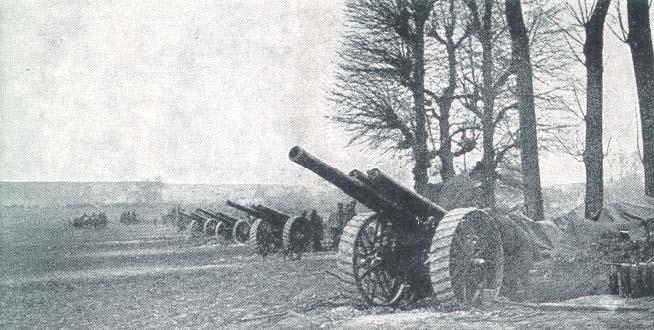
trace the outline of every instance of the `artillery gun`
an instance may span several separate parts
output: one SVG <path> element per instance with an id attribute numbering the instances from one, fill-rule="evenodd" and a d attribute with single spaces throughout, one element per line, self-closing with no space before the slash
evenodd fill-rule
<path id="1" fill-rule="evenodd" d="M 190 228 L 190 234 L 192 237 L 196 237 L 200 236 L 203 232 L 204 225 L 207 220 L 206 218 L 194 212 L 190 213 L 180 209 L 178 212 L 179 215 L 188 220 L 191 221 Z"/>
<path id="2" fill-rule="evenodd" d="M 244 219 L 240 219 L 237 223 L 235 223 L 233 228 L 232 235 L 237 242 L 245 243 L 249 241 L 251 237 L 250 235 L 252 224 L 258 219 L 249 215 L 257 212 L 257 211 L 249 207 L 227 200 L 226 204 L 231 207 L 248 214 L 248 217 Z"/>
<path id="3" fill-rule="evenodd" d="M 307 234 L 309 228 L 306 216 L 292 217 L 279 211 L 263 205 L 258 205 L 250 207 L 235 203 L 231 201 L 227 201 L 227 205 L 235 208 L 247 214 L 255 219 L 251 224 L 248 244 L 252 245 L 257 253 L 264 256 L 283 248 L 286 251 L 299 253 L 305 250 L 309 244 L 309 238 Z"/>
<path id="4" fill-rule="evenodd" d="M 353 217 L 344 228 L 339 244 L 337 258 L 338 277 L 349 292 L 368 304 L 387 306 L 396 304 L 403 299 L 426 297 L 431 293 L 439 303 L 446 305 L 471 305 L 477 303 L 484 291 L 497 295 L 502 282 L 504 261 L 500 234 L 493 219 L 483 211 L 474 208 L 456 209 L 448 212 L 431 201 L 399 183 L 378 169 L 372 169 L 367 172 L 352 171 L 349 175 L 325 163 L 297 145 L 288 152 L 290 160 L 314 172 L 374 212 Z"/>
<path id="5" fill-rule="evenodd" d="M 228 240 L 230 237 L 224 233 L 226 224 L 222 220 L 221 218 L 217 216 L 212 212 L 201 208 L 197 208 L 193 213 L 204 218 L 205 220 L 201 231 L 206 235 L 212 237 L 222 237 Z"/>
<path id="6" fill-rule="evenodd" d="M 244 219 L 237 219 L 222 212 L 211 210 L 206 210 L 198 208 L 197 212 L 211 218 L 210 223 L 205 224 L 204 231 L 207 235 L 211 235 L 220 236 L 227 240 L 232 239 L 240 244 L 247 242 L 249 237 L 250 223 Z"/>

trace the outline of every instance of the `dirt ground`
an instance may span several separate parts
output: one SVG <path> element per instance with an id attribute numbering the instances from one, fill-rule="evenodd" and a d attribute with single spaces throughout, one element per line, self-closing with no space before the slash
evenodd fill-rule
<path id="1" fill-rule="evenodd" d="M 557 328 L 654 328 L 654 314 L 648 310 L 633 312 L 609 311 L 556 311 L 535 309 L 530 307 L 497 305 L 485 310 L 442 312 L 428 306 L 407 311 L 378 308 L 359 310 L 341 296 L 339 282 L 326 273 L 334 267 L 334 253 L 310 253 L 302 261 L 285 262 L 278 255 L 265 259 L 256 256 L 245 246 L 226 244 L 200 245 L 175 232 L 173 228 L 157 225 L 122 226 L 113 222 L 104 230 L 75 230 L 65 225 L 61 217 L 50 212 L 33 210 L 29 212 L 2 213 L 0 225 L 0 328 L 221 328 L 445 328 L 523 328 L 532 327 Z M 654 301 L 641 299 L 632 303 L 654 308 Z"/>

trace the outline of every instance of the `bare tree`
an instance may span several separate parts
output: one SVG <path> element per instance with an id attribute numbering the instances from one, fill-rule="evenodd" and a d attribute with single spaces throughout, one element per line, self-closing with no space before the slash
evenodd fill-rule
<path id="1" fill-rule="evenodd" d="M 642 164 L 643 162 L 645 194 L 654 198 L 654 50 L 653 50 L 649 16 L 650 5 L 647 0 L 629 0 L 627 4 L 627 12 L 628 32 L 623 25 L 620 3 L 617 4 L 617 18 L 622 32 L 618 37 L 630 46 L 636 82 L 642 129 L 643 151 Z"/>
<path id="2" fill-rule="evenodd" d="M 485 1 L 480 8 L 474 0 L 462 3 L 452 0 L 434 2 L 430 14 L 425 22 L 421 39 L 423 53 L 422 61 L 416 61 L 415 31 L 416 18 L 414 1 L 369 0 L 346 2 L 348 22 L 341 50 L 336 84 L 330 96 L 337 112 L 331 118 L 352 135 L 351 143 L 361 143 L 368 147 L 405 155 L 410 154 L 414 163 L 414 178 L 423 177 L 422 181 L 416 180 L 416 189 L 428 179 L 422 170 L 430 167 L 436 157 L 440 162 L 440 175 L 444 182 L 454 176 L 455 158 L 479 150 L 483 159 L 476 168 L 486 174 L 486 205 L 494 205 L 495 179 L 513 184 L 521 180 L 522 171 L 513 169 L 516 150 L 520 148 L 516 97 L 517 84 L 513 76 L 510 52 L 510 40 L 503 10 L 495 1 Z M 555 14 L 546 6 L 534 6 L 525 13 L 530 45 L 536 55 L 532 56 L 535 95 L 540 117 L 536 126 L 545 141 L 554 134 L 556 126 L 548 122 L 549 110 L 560 108 L 557 94 L 564 90 L 549 78 L 567 70 L 557 43 L 561 38 L 553 31 L 555 26 L 549 16 Z M 416 155 L 426 150 L 428 156 L 422 165 Z M 417 93 L 416 77 L 423 79 L 422 93 Z M 426 141 L 418 138 L 422 127 L 427 131 Z M 500 176 L 498 165 L 507 167 L 507 173 Z M 484 144 L 480 148 L 476 141 L 483 138 Z M 425 64 L 416 70 L 418 62 Z"/>
<path id="3" fill-rule="evenodd" d="M 475 37 L 481 45 L 481 83 L 483 87 L 479 89 L 479 84 L 473 84 L 474 90 L 473 95 L 479 95 L 482 109 L 480 109 L 476 98 L 468 101 L 467 106 L 474 113 L 478 113 L 481 119 L 482 135 L 482 158 L 477 169 L 482 177 L 484 196 L 484 206 L 495 208 L 495 187 L 496 179 L 495 172 L 497 163 L 496 158 L 496 150 L 494 145 L 495 123 L 494 107 L 498 91 L 497 86 L 504 85 L 511 73 L 510 65 L 497 75 L 493 57 L 493 41 L 497 32 L 494 28 L 494 0 L 484 0 L 481 9 L 476 0 L 470 0 L 466 2 L 471 14 Z"/>
<path id="4" fill-rule="evenodd" d="M 455 1 L 439 2 L 439 7 L 434 8 L 434 1 L 414 0 L 409 1 L 369 0 L 346 2 L 346 11 L 349 23 L 340 54 L 340 63 L 336 87 L 332 91 L 332 100 L 337 109 L 337 114 L 331 118 L 353 134 L 352 142 L 362 142 L 373 148 L 382 148 L 386 150 L 411 150 L 414 166 L 413 170 L 416 191 L 424 192 L 429 180 L 428 172 L 433 158 L 438 157 L 441 161 L 441 177 L 446 180 L 454 176 L 453 158 L 473 150 L 474 143 L 461 143 L 459 150 L 452 150 L 453 138 L 460 130 L 452 128 L 450 109 L 457 96 L 457 50 L 469 35 L 469 31 Z M 427 78 L 429 65 L 439 67 L 447 67 L 442 79 Z M 438 125 L 438 143 L 435 142 L 432 126 L 433 121 Z M 438 77 L 441 72 L 435 69 L 432 73 Z M 425 84 L 434 82 L 431 90 Z M 441 81 L 446 81 L 445 86 L 439 86 Z M 430 139 L 432 143 L 431 151 L 429 147 Z M 431 16 L 435 10 L 438 15 Z M 430 47 L 431 53 L 426 55 Z"/>
<path id="5" fill-rule="evenodd" d="M 523 191 L 525 210 L 528 216 L 535 220 L 542 220 L 544 216 L 540 176 L 535 108 L 533 84 L 533 74 L 531 66 L 529 38 L 522 12 L 521 0 L 506 0 L 505 7 L 507 22 L 512 42 L 513 65 L 516 75 L 516 92 L 518 100 L 520 131 L 519 139 L 521 147 L 521 158 L 523 182 Z"/>
<path id="6" fill-rule="evenodd" d="M 413 169 L 415 188 L 418 192 L 425 192 L 429 179 L 430 155 L 428 144 L 425 85 L 425 26 L 430 16 L 434 1 L 420 0 L 367 0 L 346 2 L 346 13 L 349 24 L 341 54 L 340 73 L 337 77 L 339 81 L 333 98 L 337 106 L 345 106 L 334 119 L 340 123 L 358 130 L 361 136 L 369 135 L 369 129 L 380 133 L 380 128 L 391 128 L 399 131 L 403 138 L 402 148 L 410 149 L 414 163 Z M 365 120 L 371 120 L 371 114 L 380 114 L 373 120 L 378 126 L 370 126 L 369 122 L 360 123 L 351 121 L 358 116 L 347 112 L 353 109 L 355 113 L 363 110 Z M 381 84 L 389 94 L 385 101 L 375 101 L 371 104 L 366 104 L 365 100 L 371 101 L 379 92 L 374 90 L 376 84 Z M 410 115 L 404 117 L 410 121 L 402 120 L 401 113 L 406 113 L 406 106 L 410 106 Z M 347 109 L 351 104 L 350 97 L 355 97 L 357 106 Z M 405 91 L 411 95 L 411 103 L 406 102 Z M 398 108 L 388 108 L 390 104 L 402 106 Z M 383 105 L 380 109 L 369 107 Z"/>
<path id="7" fill-rule="evenodd" d="M 584 1 L 578 0 L 576 7 L 568 4 L 569 10 L 579 27 L 583 27 L 584 37 L 572 30 L 567 32 L 567 36 L 572 42 L 583 46 L 584 59 L 578 58 L 586 68 L 586 110 L 584 119 L 586 124 L 585 141 L 585 148 L 583 156 L 586 172 L 585 217 L 589 219 L 596 219 L 603 208 L 603 160 L 604 156 L 603 145 L 603 127 L 602 123 L 603 101 L 603 33 L 605 20 L 610 4 L 610 0 L 596 0 L 590 5 Z"/>
<path id="8" fill-rule="evenodd" d="M 453 102 L 460 96 L 456 96 L 458 74 L 458 64 L 457 51 L 469 36 L 472 29 L 466 18 L 465 13 L 455 0 L 450 0 L 445 3 L 440 1 L 435 7 L 428 36 L 432 37 L 445 49 L 447 56 L 447 84 L 440 95 L 427 91 L 438 106 L 438 113 L 433 112 L 433 117 L 437 119 L 439 130 L 439 148 L 435 149 L 441 163 L 440 173 L 443 182 L 447 181 L 455 176 L 454 161 L 454 156 L 469 152 L 474 144 L 463 145 L 458 152 L 452 152 L 451 113 Z"/>

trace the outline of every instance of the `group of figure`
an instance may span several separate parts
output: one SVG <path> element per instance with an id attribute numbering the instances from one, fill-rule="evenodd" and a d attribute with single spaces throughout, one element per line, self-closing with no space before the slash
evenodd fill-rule
<path id="1" fill-rule="evenodd" d="M 317 211 L 314 208 L 309 216 L 308 211 L 304 211 L 301 217 L 302 221 L 296 223 L 300 226 L 300 230 L 296 231 L 290 245 L 283 252 L 283 259 L 300 260 L 303 252 L 308 249 L 310 249 L 315 252 L 319 251 L 323 251 L 322 240 L 324 236 L 323 233 L 323 219 L 319 216 Z"/>
<path id="2" fill-rule="evenodd" d="M 120 218 L 120 223 L 125 224 L 135 224 L 139 222 L 139 220 L 134 210 L 130 211 L 125 211 L 121 213 Z"/>
<path id="3" fill-rule="evenodd" d="M 105 213 L 98 213 L 100 214 L 92 213 L 89 217 L 89 215 L 85 213 L 80 216 L 75 218 L 71 221 L 71 225 L 75 228 L 88 228 L 97 229 L 106 228 L 108 221 Z"/>
<path id="4" fill-rule="evenodd" d="M 356 200 L 346 204 L 342 203 L 338 203 L 338 208 L 336 212 L 330 214 L 327 224 L 327 228 L 325 228 L 324 220 L 314 208 L 311 213 L 304 211 L 301 217 L 304 229 L 299 232 L 293 241 L 296 246 L 290 246 L 284 253 L 284 257 L 297 260 L 301 259 L 302 252 L 309 249 L 315 252 L 329 250 L 336 250 L 344 227 L 351 218 L 355 216 Z M 323 242 L 325 238 L 325 230 L 328 235 L 327 246 L 323 246 Z"/>
<path id="5" fill-rule="evenodd" d="M 328 231 L 330 246 L 330 250 L 337 250 L 341 235 L 345 226 L 349 220 L 353 218 L 356 214 L 356 206 L 357 202 L 353 200 L 347 204 L 339 203 L 338 204 L 337 212 L 330 214 L 328 221 Z"/>
<path id="6" fill-rule="evenodd" d="M 344 227 L 350 219 L 356 215 L 356 201 L 352 201 L 346 204 L 342 203 L 338 203 L 336 212 L 330 214 L 327 225 L 329 240 L 328 242 L 329 246 L 328 248 L 323 247 L 324 234 L 325 230 L 322 217 L 320 217 L 314 208 L 308 218 L 311 247 L 313 251 L 322 251 L 327 249 L 332 250 L 336 250 Z M 307 220 L 307 212 L 305 211 L 302 216 Z"/>

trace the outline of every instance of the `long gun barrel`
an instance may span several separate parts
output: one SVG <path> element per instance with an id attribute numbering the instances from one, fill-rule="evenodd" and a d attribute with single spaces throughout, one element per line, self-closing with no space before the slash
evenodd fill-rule
<path id="1" fill-rule="evenodd" d="M 372 187 L 377 189 L 383 191 L 385 196 L 395 201 L 400 201 L 408 209 L 413 211 L 413 213 L 419 216 L 434 216 L 439 220 L 443 218 L 447 212 L 447 211 L 442 208 L 423 196 L 406 187 L 389 176 L 380 170 L 375 168 L 368 171 L 367 177 Z"/>
<path id="2" fill-rule="evenodd" d="M 257 209 L 262 213 L 266 215 L 268 219 L 276 219 L 281 221 L 285 221 L 290 218 L 290 216 L 284 213 L 266 206 L 262 205 L 257 205 Z"/>
<path id="3" fill-rule="evenodd" d="M 207 215 L 202 212 L 201 213 L 201 209 L 197 209 L 191 213 L 194 216 L 203 220 L 209 220 L 213 219 L 211 217 Z"/>
<path id="4" fill-rule="evenodd" d="M 180 210 L 177 212 L 184 217 L 191 219 L 196 219 L 201 218 L 200 216 L 194 213 L 187 213 L 186 211 Z"/>
<path id="5" fill-rule="evenodd" d="M 353 172 L 352 175 L 348 175 L 337 169 L 327 164 L 320 159 L 298 146 L 294 146 L 289 153 L 289 159 L 294 162 L 312 171 L 327 181 L 331 183 L 370 209 L 376 211 L 390 210 L 395 211 L 401 208 L 398 205 L 377 192 L 367 184 L 356 178 L 355 176 L 363 173 L 359 171 Z"/>
<path id="6" fill-rule="evenodd" d="M 230 224 L 234 224 L 239 220 L 224 213 L 217 211 L 210 210 L 198 209 L 199 212 L 204 214 L 212 218 L 226 222 Z"/>
<path id="7" fill-rule="evenodd" d="M 260 211 L 251 208 L 231 201 L 227 200 L 226 204 L 229 206 L 239 210 L 249 215 L 257 218 L 261 218 L 262 216 Z"/>
<path id="8" fill-rule="evenodd" d="M 233 217 L 219 211 L 212 211 L 212 212 L 225 221 L 229 223 L 234 224 L 240 220 Z"/>

